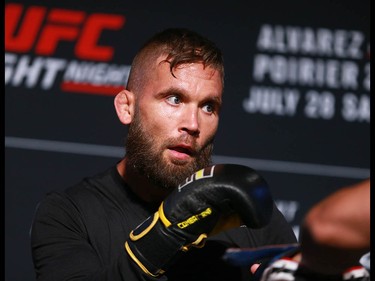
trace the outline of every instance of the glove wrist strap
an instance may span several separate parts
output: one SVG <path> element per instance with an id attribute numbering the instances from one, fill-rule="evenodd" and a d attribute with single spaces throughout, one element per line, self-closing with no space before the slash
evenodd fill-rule
<path id="1" fill-rule="evenodd" d="M 153 218 L 150 218 L 150 224 L 141 232 L 135 234 L 134 231 L 131 232 L 129 238 L 125 243 L 125 249 L 129 255 L 146 274 L 155 277 L 163 274 L 168 267 L 183 253 L 183 249 L 187 239 L 181 237 L 170 231 L 164 225 L 159 218 L 158 212 L 156 212 Z"/>

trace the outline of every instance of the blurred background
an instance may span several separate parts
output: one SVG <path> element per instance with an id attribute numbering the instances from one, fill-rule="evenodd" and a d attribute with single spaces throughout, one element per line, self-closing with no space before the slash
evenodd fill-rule
<path id="1" fill-rule="evenodd" d="M 215 163 L 236 163 L 249 166 L 259 171 L 268 182 L 277 204 L 298 236 L 300 222 L 306 212 L 313 204 L 342 186 L 354 183 L 370 176 L 370 1 L 305 0 L 221 1 L 115 1 L 39 1 L 26 0 L 22 1 L 5 1 L 5 239 L 5 281 L 35 281 L 30 250 L 29 231 L 36 206 L 47 192 L 65 188 L 116 163 L 125 153 L 123 146 L 126 129 L 118 120 L 113 105 L 113 98 L 125 85 L 133 56 L 144 41 L 156 32 L 168 27 L 189 27 L 211 39 L 223 50 L 226 70 L 224 100 L 219 131 L 215 140 L 214 159 Z"/>

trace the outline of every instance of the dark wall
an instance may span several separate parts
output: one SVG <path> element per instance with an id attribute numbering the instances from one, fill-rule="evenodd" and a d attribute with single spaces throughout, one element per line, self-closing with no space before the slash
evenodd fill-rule
<path id="1" fill-rule="evenodd" d="M 178 3 L 174 1 L 152 1 L 148 3 L 136 1 L 6 1 L 5 6 L 5 281 L 23 281 L 34 280 L 29 241 L 29 230 L 36 205 L 46 192 L 64 188 L 115 163 L 124 153 L 123 144 L 126 130 L 117 119 L 113 105 L 113 97 L 125 84 L 131 61 L 136 51 L 149 36 L 166 27 L 189 27 L 214 40 L 224 53 L 226 69 L 225 92 L 220 128 L 215 141 L 214 160 L 218 163 L 239 163 L 255 168 L 267 179 L 278 205 L 298 235 L 298 225 L 308 209 L 319 200 L 342 186 L 353 183 L 370 176 L 370 1 L 303 0 L 279 1 L 275 0 L 251 1 L 191 1 Z"/>

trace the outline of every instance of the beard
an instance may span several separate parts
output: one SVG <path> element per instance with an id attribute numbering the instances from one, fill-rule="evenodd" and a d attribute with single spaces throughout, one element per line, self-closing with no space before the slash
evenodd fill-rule
<path id="1" fill-rule="evenodd" d="M 192 147 L 194 152 L 192 156 L 194 161 L 187 162 L 180 160 L 176 160 L 169 162 L 163 158 L 163 152 L 165 148 L 182 142 L 192 136 L 188 135 L 177 138 L 170 138 L 163 142 L 160 148 L 153 139 L 153 136 L 144 129 L 141 120 L 136 113 L 135 117 L 129 128 L 125 144 L 127 161 L 137 172 L 146 177 L 151 183 L 160 188 L 168 190 L 176 188 L 180 184 L 187 178 L 197 171 L 212 164 L 211 156 L 213 148 L 213 136 L 204 146 L 198 147 L 194 141 Z"/>

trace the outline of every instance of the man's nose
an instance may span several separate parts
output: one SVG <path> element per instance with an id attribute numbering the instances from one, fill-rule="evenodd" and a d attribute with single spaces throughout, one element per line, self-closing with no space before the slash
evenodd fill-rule
<path id="1" fill-rule="evenodd" d="M 191 135 L 195 135 L 193 136 L 199 135 L 200 131 L 199 124 L 199 108 L 191 106 L 187 107 L 183 117 L 180 129 L 187 132 Z"/>

